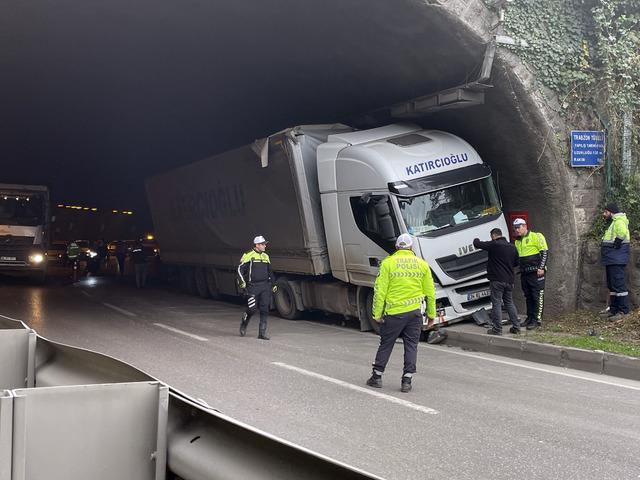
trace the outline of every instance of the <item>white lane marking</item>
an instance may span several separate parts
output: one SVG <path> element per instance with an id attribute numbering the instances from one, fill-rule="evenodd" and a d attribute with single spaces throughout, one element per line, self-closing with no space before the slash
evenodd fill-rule
<path id="1" fill-rule="evenodd" d="M 188 332 L 183 331 L 173 327 L 159 323 L 154 323 L 154 325 L 167 330 L 183 335 L 193 338 L 200 341 L 208 341 L 208 339 Z"/>
<path id="2" fill-rule="evenodd" d="M 130 312 L 126 310 L 116 306 L 109 303 L 103 302 L 103 305 L 114 310 L 127 316 L 133 317 L 137 317 L 138 316 L 134 313 Z"/>
<path id="3" fill-rule="evenodd" d="M 326 381 L 346 388 L 373 396 L 394 403 L 428 414 L 438 414 L 439 412 L 433 409 L 404 400 L 397 398 L 393 396 L 377 392 L 377 391 L 358 386 L 330 377 L 290 365 L 280 362 L 272 362 L 273 365 Z"/>
<path id="4" fill-rule="evenodd" d="M 3 315 L 0 314 L 0 317 L 2 317 L 13 321 L 22 322 L 24 323 L 24 321 L 10 317 Z"/>
<path id="5" fill-rule="evenodd" d="M 82 289 L 81 293 L 86 296 L 90 298 L 94 296 L 92 295 L 87 292 L 83 290 Z"/>
<path id="6" fill-rule="evenodd" d="M 586 376 L 559 371 L 551 369 L 522 364 L 514 362 L 492 358 L 477 354 L 459 351 L 455 351 L 448 348 L 444 349 L 437 347 L 421 344 L 420 347 L 442 352 L 444 352 L 492 362 L 512 366 L 558 375 L 573 378 L 589 381 L 602 384 L 640 391 L 640 387 L 636 386 L 619 383 L 612 381 L 603 380 Z"/>

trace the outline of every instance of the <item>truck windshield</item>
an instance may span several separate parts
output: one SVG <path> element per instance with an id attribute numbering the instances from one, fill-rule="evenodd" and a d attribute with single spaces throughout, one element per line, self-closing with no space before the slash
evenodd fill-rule
<path id="1" fill-rule="evenodd" d="M 431 232 L 447 229 L 492 215 L 501 213 L 500 203 L 492 181 L 491 176 L 478 180 L 430 192 L 422 195 L 411 197 L 398 197 L 401 213 L 409 233 L 416 236 L 427 235 Z"/>
<path id="2" fill-rule="evenodd" d="M 7 225 L 12 225 L 35 226 L 40 225 L 44 223 L 44 205 L 42 197 L 38 195 L 22 196 L 12 196 L 0 194 L 0 224 Z"/>

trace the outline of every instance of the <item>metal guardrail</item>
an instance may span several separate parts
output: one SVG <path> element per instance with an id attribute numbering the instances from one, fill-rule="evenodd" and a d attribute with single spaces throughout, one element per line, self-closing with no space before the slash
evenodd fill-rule
<path id="1" fill-rule="evenodd" d="M 166 477 L 177 480 L 268 479 L 351 480 L 380 478 L 271 435 L 227 416 L 168 386 L 130 365 L 106 355 L 53 342 L 39 336 L 23 323 L 0 317 L 0 480 L 24 480 L 34 478 L 47 478 L 53 480 L 162 479 Z"/>

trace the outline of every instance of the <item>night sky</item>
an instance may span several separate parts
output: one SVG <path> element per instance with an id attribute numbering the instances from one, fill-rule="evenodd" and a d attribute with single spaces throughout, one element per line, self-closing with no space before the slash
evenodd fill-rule
<path id="1" fill-rule="evenodd" d="M 56 202 L 145 211 L 144 177 L 238 146 L 295 124 L 345 120 L 355 114 L 465 82 L 477 64 L 482 45 L 454 49 L 461 42 L 423 1 L 372 2 L 368 0 L 264 0 L 223 2 L 211 0 L 106 0 L 5 0 L 0 3 L 0 148 L 1 182 L 50 184 Z"/>

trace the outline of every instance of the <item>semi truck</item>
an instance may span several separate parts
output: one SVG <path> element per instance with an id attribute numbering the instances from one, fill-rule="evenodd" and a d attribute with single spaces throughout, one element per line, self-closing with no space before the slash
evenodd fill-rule
<path id="1" fill-rule="evenodd" d="M 50 205 L 49 190 L 47 186 L 32 185 L 0 184 L 0 273 L 12 275 L 23 275 L 30 276 L 39 281 L 44 281 L 47 267 L 46 254 L 50 239 Z"/>
<path id="2" fill-rule="evenodd" d="M 242 253 L 249 250 L 254 236 L 263 235 L 270 241 L 268 250 L 279 287 L 273 301 L 280 316 L 296 320 L 304 310 L 321 310 L 358 320 L 361 330 L 379 329 L 371 317 L 373 286 L 382 260 L 393 251 L 395 238 L 403 232 L 415 236 L 414 252 L 429 263 L 436 284 L 437 324 L 445 324 L 471 316 L 481 308 L 490 308 L 488 281 L 486 277 L 487 252 L 473 249 L 474 237 L 489 239 L 490 230 L 497 227 L 508 232 L 490 169 L 468 142 L 452 134 L 411 124 L 396 124 L 360 131 L 342 124 L 298 126 L 281 131 L 265 139 L 147 179 L 147 196 L 164 263 L 178 268 L 183 287 L 203 296 L 240 295 L 235 273 Z"/>

